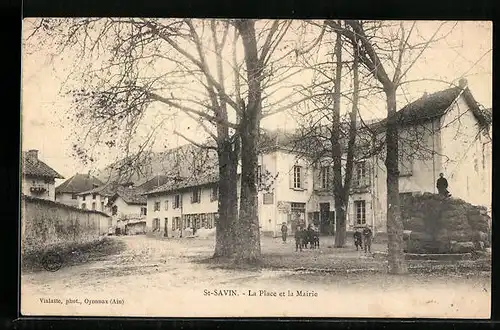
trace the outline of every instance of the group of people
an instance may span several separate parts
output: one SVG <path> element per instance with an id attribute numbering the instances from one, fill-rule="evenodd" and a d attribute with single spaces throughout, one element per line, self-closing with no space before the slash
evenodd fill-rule
<path id="1" fill-rule="evenodd" d="M 302 249 L 307 247 L 308 243 L 310 246 L 310 248 L 319 248 L 319 231 L 313 224 L 309 224 L 306 230 L 302 225 L 298 226 L 295 232 L 294 236 L 296 248 L 296 251 L 302 251 Z M 286 223 L 283 223 L 281 229 L 283 243 L 286 243 L 288 235 L 288 227 Z"/>
<path id="2" fill-rule="evenodd" d="M 296 251 L 302 251 L 305 247 L 306 249 L 308 244 L 310 244 L 310 248 L 319 248 L 319 231 L 311 224 L 309 224 L 306 230 L 303 226 L 298 226 L 298 227 L 294 234 Z M 372 231 L 367 225 L 360 231 L 356 230 L 354 234 L 354 244 L 357 251 L 364 248 L 365 252 L 371 253 L 371 246 L 373 235 Z M 283 223 L 281 228 L 283 244 L 287 242 L 288 227 L 286 223 Z"/>
<path id="3" fill-rule="evenodd" d="M 353 235 L 354 240 L 354 244 L 358 252 L 360 248 L 362 251 L 364 246 L 364 249 L 365 253 L 371 253 L 371 246 L 373 235 L 372 230 L 367 226 L 360 230 L 362 231 L 356 230 Z"/>

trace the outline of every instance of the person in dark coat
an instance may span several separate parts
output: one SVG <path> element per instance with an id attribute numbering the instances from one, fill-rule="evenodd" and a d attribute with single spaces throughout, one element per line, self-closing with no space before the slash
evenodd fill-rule
<path id="1" fill-rule="evenodd" d="M 448 182 L 446 178 L 444 178 L 444 174 L 440 172 L 439 177 L 436 183 L 437 190 L 438 188 L 438 193 L 446 197 L 449 197 L 450 195 L 448 189 Z"/>
<path id="2" fill-rule="evenodd" d="M 296 231 L 295 234 L 295 242 L 296 250 L 297 252 L 300 248 L 300 251 L 302 251 L 304 238 L 304 230 L 299 226 Z"/>
<path id="3" fill-rule="evenodd" d="M 371 245 L 373 234 L 371 229 L 367 226 L 363 229 L 362 233 L 363 237 L 363 242 L 365 253 L 367 252 L 371 253 Z"/>
<path id="4" fill-rule="evenodd" d="M 362 233 L 360 231 L 356 230 L 353 235 L 354 242 L 357 252 L 360 248 L 363 249 L 362 242 Z"/>
<path id="5" fill-rule="evenodd" d="M 281 227 L 281 230 L 283 243 L 286 243 L 288 227 L 287 227 L 286 223 L 283 223 Z"/>

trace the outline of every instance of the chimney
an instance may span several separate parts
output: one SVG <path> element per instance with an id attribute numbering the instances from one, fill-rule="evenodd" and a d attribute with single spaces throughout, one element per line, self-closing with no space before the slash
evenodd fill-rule
<path id="1" fill-rule="evenodd" d="M 459 81 L 459 86 L 462 90 L 463 89 L 467 87 L 467 79 L 463 78 L 462 77 Z"/>
<path id="2" fill-rule="evenodd" d="M 34 149 L 32 149 L 27 151 L 27 158 L 28 158 L 33 161 L 37 161 L 38 159 L 38 150 Z"/>

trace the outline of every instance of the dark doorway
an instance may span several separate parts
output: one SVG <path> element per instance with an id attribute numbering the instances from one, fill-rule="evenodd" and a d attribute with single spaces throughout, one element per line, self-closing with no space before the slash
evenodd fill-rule
<path id="1" fill-rule="evenodd" d="M 319 204 L 320 210 L 320 233 L 326 235 L 330 235 L 332 232 L 333 216 L 332 218 L 333 212 L 330 211 L 330 203 L 321 203 Z"/>

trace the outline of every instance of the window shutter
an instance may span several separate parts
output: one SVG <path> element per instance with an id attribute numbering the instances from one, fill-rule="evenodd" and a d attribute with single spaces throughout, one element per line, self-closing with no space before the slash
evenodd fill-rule
<path id="1" fill-rule="evenodd" d="M 182 208 L 182 195 L 179 195 L 179 208 Z"/>
<path id="2" fill-rule="evenodd" d="M 292 166 L 291 169 L 291 171 L 289 171 L 289 188 L 292 189 L 294 188 L 294 180 L 295 166 Z"/>
<path id="3" fill-rule="evenodd" d="M 165 200 L 164 204 L 165 202 L 165 210 L 168 210 L 168 200 Z"/>
<path id="4" fill-rule="evenodd" d="M 194 198 L 193 198 L 194 196 L 194 192 L 193 192 L 190 197 L 191 204 L 195 203 L 194 202 Z"/>
<path id="5" fill-rule="evenodd" d="M 309 186 L 308 184 L 309 182 L 309 171 L 307 167 L 305 167 L 301 166 L 300 171 L 301 171 L 301 175 L 302 179 L 301 186 L 302 189 L 308 190 Z"/>

